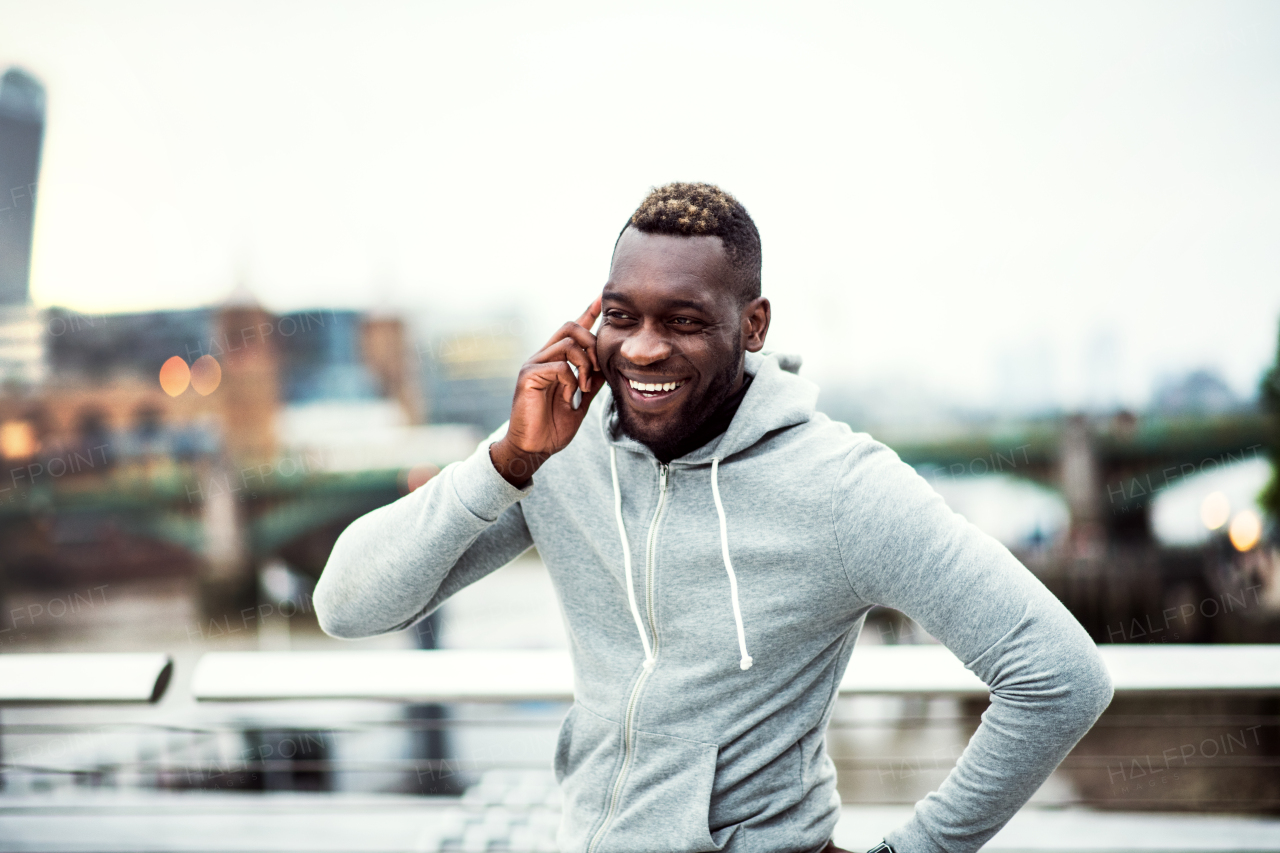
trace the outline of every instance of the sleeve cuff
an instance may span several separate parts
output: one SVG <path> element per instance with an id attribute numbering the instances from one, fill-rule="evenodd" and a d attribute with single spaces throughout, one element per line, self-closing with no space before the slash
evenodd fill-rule
<path id="1" fill-rule="evenodd" d="M 454 465 L 452 473 L 452 485 L 459 500 L 468 510 L 478 517 L 490 522 L 494 521 L 509 507 L 529 495 L 533 488 L 532 480 L 527 488 L 520 489 L 513 486 L 497 472 L 489 455 L 489 446 L 497 439 L 491 438 L 481 442 L 472 456 Z"/>
<path id="2" fill-rule="evenodd" d="M 914 816 L 911 820 L 886 835 L 884 839 L 898 853 L 947 853 L 946 849 L 938 845 L 919 825 L 918 816 Z"/>

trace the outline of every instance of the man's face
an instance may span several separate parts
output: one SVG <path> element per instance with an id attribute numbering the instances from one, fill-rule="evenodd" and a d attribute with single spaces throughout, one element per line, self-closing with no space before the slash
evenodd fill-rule
<path id="1" fill-rule="evenodd" d="M 742 382 L 744 350 L 758 351 L 763 345 L 769 318 L 769 302 L 762 298 L 739 306 L 734 272 L 719 236 L 687 237 L 644 233 L 628 227 L 619 240 L 602 297 L 602 321 L 597 337 L 597 353 L 603 373 L 616 398 L 622 427 L 627 434 L 658 452 L 675 447 L 701 424 Z"/>

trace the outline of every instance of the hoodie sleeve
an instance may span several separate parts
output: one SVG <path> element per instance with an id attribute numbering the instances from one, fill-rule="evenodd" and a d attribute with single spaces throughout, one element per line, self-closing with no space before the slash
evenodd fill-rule
<path id="1" fill-rule="evenodd" d="M 328 635 L 349 640 L 404 629 L 441 605 L 451 595 L 516 558 L 533 544 L 519 502 L 534 488 L 519 489 L 509 484 L 494 468 L 487 449 L 505 430 L 505 426 L 480 444 L 470 458 L 449 465 L 421 488 L 356 520 L 339 536 L 315 589 L 313 602 L 320 626 Z"/>
<path id="2" fill-rule="evenodd" d="M 979 849 L 1019 810 L 1108 706 L 1112 696 L 1112 682 L 1092 640 L 1065 607 L 1001 544 L 952 511 L 928 483 L 886 446 L 868 439 L 851 450 L 842 467 L 833 498 L 833 519 L 847 578 L 858 600 L 899 609 L 941 642 L 990 687 L 990 703 L 977 730 L 943 784 L 918 803 L 912 818 L 885 838 L 900 853 L 962 853 Z"/>

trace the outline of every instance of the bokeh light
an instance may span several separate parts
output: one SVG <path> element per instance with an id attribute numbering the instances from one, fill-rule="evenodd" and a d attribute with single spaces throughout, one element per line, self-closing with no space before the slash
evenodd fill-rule
<path id="1" fill-rule="evenodd" d="M 175 355 L 167 360 L 162 366 L 159 373 L 159 380 L 162 388 L 170 397 L 175 397 L 184 392 L 191 382 L 191 371 L 183 358 Z"/>
<path id="2" fill-rule="evenodd" d="M 0 455 L 7 459 L 25 459 L 34 456 L 40 447 L 33 425 L 29 421 L 11 420 L 0 423 Z"/>
<path id="3" fill-rule="evenodd" d="M 426 465 L 412 468 L 407 472 L 406 479 L 406 483 L 408 492 L 412 492 L 426 483 L 441 471 L 436 465 Z"/>
<path id="4" fill-rule="evenodd" d="M 1206 496 L 1201 504 L 1200 516 L 1204 526 L 1212 531 L 1222 527 L 1230 517 L 1230 501 L 1223 492 L 1215 491 Z"/>
<path id="5" fill-rule="evenodd" d="M 1229 530 L 1229 537 L 1236 550 L 1243 552 L 1250 550 L 1257 544 L 1260 538 L 1262 529 L 1261 520 L 1257 513 L 1250 509 L 1246 509 L 1238 513 L 1232 521 Z"/>
<path id="6" fill-rule="evenodd" d="M 191 384 L 194 390 L 202 396 L 206 396 L 218 388 L 222 377 L 221 366 L 213 356 L 207 354 L 202 356 L 194 362 L 191 368 Z"/>

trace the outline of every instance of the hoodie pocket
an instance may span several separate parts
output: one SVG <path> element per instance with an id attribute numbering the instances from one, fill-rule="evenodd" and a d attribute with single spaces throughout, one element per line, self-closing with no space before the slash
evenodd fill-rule
<path id="1" fill-rule="evenodd" d="M 568 711 L 559 731 L 553 763 L 555 776 L 561 787 L 563 810 L 557 841 L 558 848 L 563 851 L 583 851 L 603 818 L 614 775 L 621 760 L 621 725 L 598 715 L 576 703 Z"/>
<path id="2" fill-rule="evenodd" d="M 621 726 L 587 710 L 575 702 L 570 708 L 560 726 L 553 762 L 553 768 L 557 782 L 563 784 L 566 777 L 572 775 L 595 754 L 617 747 L 620 736 Z"/>
<path id="3" fill-rule="evenodd" d="M 718 745 L 641 731 L 635 731 L 634 750 L 612 820 L 599 847 L 599 853 L 651 853 L 657 850 L 712 851 L 718 848 L 709 831 L 709 811 L 718 751 Z"/>

